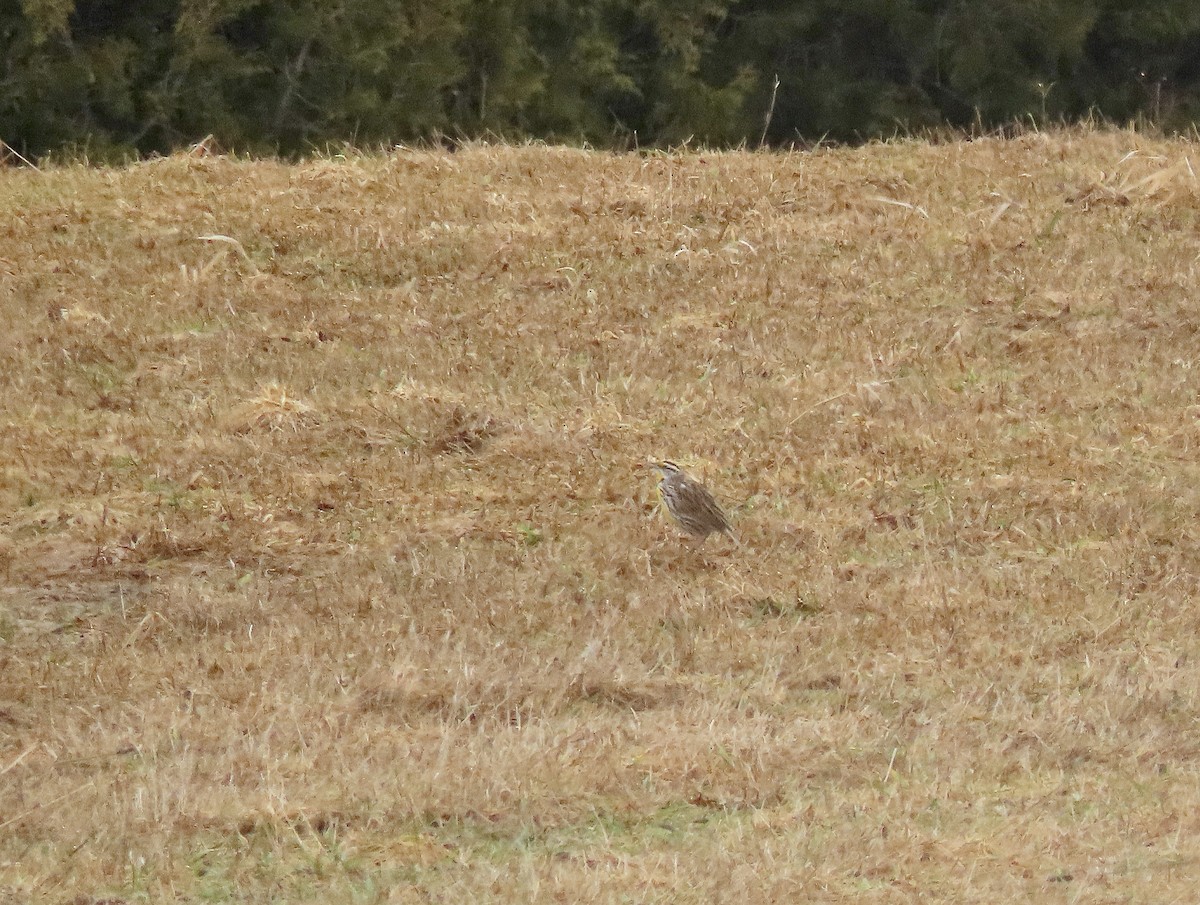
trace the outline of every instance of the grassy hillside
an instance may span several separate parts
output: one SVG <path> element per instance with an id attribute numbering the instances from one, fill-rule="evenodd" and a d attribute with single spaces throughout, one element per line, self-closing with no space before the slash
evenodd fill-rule
<path id="1" fill-rule="evenodd" d="M 329 159 L 296 166 L 185 155 L 119 170 L 0 171 L 0 899 L 59 902 L 430 902 L 1166 901 L 1192 899 L 1200 872 L 1200 531 L 1200 309 L 1200 159 L 1193 144 L 1096 131 L 941 145 L 906 143 L 788 155 L 736 153 L 622 156 L 562 149 L 494 147 Z M 669 456 L 702 477 L 731 510 L 741 542 L 689 543 L 657 513 L 647 456 Z"/>

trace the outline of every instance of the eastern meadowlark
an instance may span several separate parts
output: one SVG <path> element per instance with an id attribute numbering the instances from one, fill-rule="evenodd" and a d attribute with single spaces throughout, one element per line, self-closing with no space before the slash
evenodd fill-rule
<path id="1" fill-rule="evenodd" d="M 688 534 L 699 539 L 702 543 L 711 533 L 725 533 L 737 544 L 739 543 L 733 533 L 726 513 L 710 492 L 698 481 L 688 475 L 674 462 L 667 460 L 654 460 L 649 464 L 660 472 L 661 478 L 658 487 L 664 505 L 671 518 Z"/>

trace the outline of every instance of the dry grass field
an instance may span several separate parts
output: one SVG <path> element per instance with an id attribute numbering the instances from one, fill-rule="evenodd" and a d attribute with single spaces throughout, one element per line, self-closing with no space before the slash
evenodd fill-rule
<path id="1" fill-rule="evenodd" d="M 535 146 L 337 156 L 294 165 L 187 154 L 117 169 L 0 170 L 0 901 L 83 905 L 172 902 L 1193 902 L 1200 877 L 1200 156 L 1197 145 L 1114 131 L 1074 131 L 955 143 L 908 142 L 798 153 L 611 154 Z M 697 548 L 657 512 L 648 456 L 671 457 L 705 480 L 729 508 L 742 546 L 720 537 Z"/>

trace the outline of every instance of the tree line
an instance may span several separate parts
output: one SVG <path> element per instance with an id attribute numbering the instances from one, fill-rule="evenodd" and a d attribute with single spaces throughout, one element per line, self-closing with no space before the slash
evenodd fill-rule
<path id="1" fill-rule="evenodd" d="M 1200 3 L 1191 0 L 187 0 L 9 0 L 0 6 L 0 141 L 28 158 L 80 147 L 97 159 L 168 151 L 211 134 L 228 149 L 293 155 L 347 141 L 358 146 L 488 136 L 588 143 L 606 147 L 806 143 L 817 140 L 853 141 L 942 127 L 989 129 L 1016 121 L 1057 122 L 1089 117 L 1153 123 L 1169 130 L 1189 128 L 1200 110 Z"/>

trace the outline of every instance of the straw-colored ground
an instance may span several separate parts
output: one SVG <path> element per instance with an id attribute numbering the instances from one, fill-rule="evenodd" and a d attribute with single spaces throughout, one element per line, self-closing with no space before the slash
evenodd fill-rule
<path id="1" fill-rule="evenodd" d="M 20 902 L 479 902 L 1194 901 L 1200 873 L 1200 187 L 1198 146 L 1109 131 L 935 145 L 910 143 L 792 154 L 612 155 L 563 149 L 490 147 L 327 159 L 299 165 L 181 156 L 116 170 L 0 171 L 0 900 Z M 654 510 L 652 454 L 690 466 L 731 508 L 741 541 L 692 546 Z"/>

